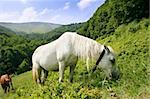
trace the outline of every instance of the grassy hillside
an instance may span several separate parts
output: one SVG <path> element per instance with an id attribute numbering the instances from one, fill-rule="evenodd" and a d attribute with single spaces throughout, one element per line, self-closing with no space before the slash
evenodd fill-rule
<path id="1" fill-rule="evenodd" d="M 61 25 L 49 23 L 39 22 L 35 22 L 21 23 L 2 23 L 1 21 L 0 25 L 1 25 L 10 29 L 14 31 L 19 34 L 20 33 L 28 33 L 26 34 L 35 33 L 46 33 L 52 30 L 61 26 Z"/>
<path id="2" fill-rule="evenodd" d="M 124 98 L 130 96 L 135 98 L 138 97 L 142 99 L 144 98 L 148 99 L 148 96 L 150 99 L 150 65 L 149 61 L 150 55 L 149 48 L 150 26 L 150 21 L 149 19 L 145 19 L 139 22 L 134 21 L 126 25 L 124 24 L 120 26 L 115 30 L 114 34 L 110 36 L 103 39 L 103 37 L 99 38 L 99 41 L 103 43 L 104 42 L 108 45 L 112 46 L 116 51 L 117 53 L 117 62 L 122 74 L 122 76 L 118 86 L 116 86 L 115 90 L 121 94 L 123 94 L 123 96 Z"/>
<path id="3" fill-rule="evenodd" d="M 33 83 L 32 78 L 31 71 L 25 73 L 18 76 L 13 77 L 13 80 L 16 91 L 14 93 L 13 91 L 6 95 L 3 95 L 2 91 L 1 93 L 0 91 L 0 97 L 8 99 L 18 98 L 25 99 L 30 99 L 37 98 L 48 99 L 52 98 L 57 99 L 65 98 L 70 99 L 101 99 L 99 98 L 106 99 L 149 99 L 150 97 L 150 74 L 149 51 L 149 42 L 150 20 L 148 19 L 144 19 L 139 22 L 135 21 L 134 21 L 128 24 L 123 24 L 116 29 L 114 33 L 108 37 L 104 36 L 99 37 L 97 41 L 103 44 L 104 43 L 111 46 L 115 49 L 117 57 L 117 59 L 116 60 L 121 72 L 121 79 L 115 82 L 111 81 L 103 83 L 104 74 L 100 70 L 96 70 L 96 72 L 90 75 L 82 73 L 86 71 L 86 69 L 83 62 L 79 61 L 77 66 L 75 70 L 74 81 L 73 85 L 67 81 L 69 72 L 68 69 L 65 73 L 65 81 L 59 85 L 58 80 L 58 72 L 49 72 L 49 75 L 47 80 L 44 86 L 42 87 L 37 86 Z"/>

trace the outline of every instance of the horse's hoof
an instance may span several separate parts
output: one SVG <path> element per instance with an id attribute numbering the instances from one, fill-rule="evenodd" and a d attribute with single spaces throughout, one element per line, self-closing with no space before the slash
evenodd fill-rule
<path id="1" fill-rule="evenodd" d="M 69 80 L 70 83 L 73 83 L 73 80 Z"/>
<path id="2" fill-rule="evenodd" d="M 64 80 L 59 80 L 59 83 L 62 83 L 63 81 Z"/>

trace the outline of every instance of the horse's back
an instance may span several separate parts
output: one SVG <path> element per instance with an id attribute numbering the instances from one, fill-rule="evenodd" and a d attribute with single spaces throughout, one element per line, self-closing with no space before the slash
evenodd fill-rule
<path id="1" fill-rule="evenodd" d="M 62 52 L 63 50 L 64 52 L 66 48 L 64 47 L 70 47 L 71 45 L 70 46 L 71 38 L 72 36 L 73 38 L 74 33 L 70 32 L 65 32 L 65 33 L 61 35 L 58 39 L 50 43 L 43 45 L 39 46 L 34 52 L 32 56 L 32 58 L 38 58 L 38 57 L 42 58 L 43 56 L 43 58 L 53 54 L 55 53 L 56 55 L 56 51 L 60 50 Z"/>
<path id="2" fill-rule="evenodd" d="M 56 49 L 55 44 L 56 46 L 56 41 L 53 41 L 53 42 L 40 46 L 35 50 L 32 56 L 32 62 L 34 66 L 35 64 L 44 68 L 47 70 L 50 68 L 52 67 L 51 66 L 55 64 L 56 64 Z M 52 68 L 52 69 L 56 69 L 54 68 Z"/>
<path id="3" fill-rule="evenodd" d="M 74 34 L 74 33 L 67 32 L 62 35 L 56 40 L 52 42 L 41 46 L 36 49 L 32 56 L 32 59 L 33 65 L 36 64 L 39 66 L 40 66 L 46 69 L 47 70 L 51 70 L 58 69 L 58 61 L 61 61 L 67 59 L 72 53 L 72 49 L 71 40 Z"/>

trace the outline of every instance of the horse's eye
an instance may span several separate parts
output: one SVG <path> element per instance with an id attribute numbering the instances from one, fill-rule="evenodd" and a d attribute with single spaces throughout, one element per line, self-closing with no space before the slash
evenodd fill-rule
<path id="1" fill-rule="evenodd" d="M 110 60 L 112 64 L 113 63 L 114 65 L 115 61 L 115 58 L 114 58 Z"/>

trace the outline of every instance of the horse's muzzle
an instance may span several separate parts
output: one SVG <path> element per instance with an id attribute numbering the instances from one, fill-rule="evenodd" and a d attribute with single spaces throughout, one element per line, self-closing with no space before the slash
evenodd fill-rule
<path id="1" fill-rule="evenodd" d="M 113 71 L 111 77 L 112 79 L 110 80 L 118 80 L 120 77 L 120 72 L 118 71 Z"/>

